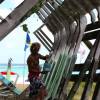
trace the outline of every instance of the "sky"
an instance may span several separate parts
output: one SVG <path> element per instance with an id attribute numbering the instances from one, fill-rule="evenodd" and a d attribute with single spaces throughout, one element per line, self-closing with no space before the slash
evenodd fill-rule
<path id="1" fill-rule="evenodd" d="M 36 14 L 33 14 L 31 17 L 26 20 L 21 24 L 17 27 L 10 33 L 1 41 L 0 42 L 0 64 L 5 63 L 5 64 L 8 63 L 8 59 L 11 58 L 13 59 L 13 63 L 19 64 L 23 64 L 26 60 L 28 56 L 30 53 L 29 47 L 26 51 L 27 52 L 24 52 L 24 48 L 25 44 L 26 34 L 22 29 L 21 25 L 23 24 L 27 24 L 30 32 L 31 41 L 34 42 L 40 42 L 35 36 L 33 33 L 35 30 L 43 24 L 41 20 L 40 20 Z M 0 6 L 0 17 L 1 15 L 4 19 L 19 3 L 23 1 L 24 0 L 5 0 Z M 40 51 L 41 55 L 42 53 L 43 55 L 48 54 L 48 52 L 45 47 L 41 44 L 42 45 Z M 48 31 L 47 29 L 46 31 Z"/>
<path id="2" fill-rule="evenodd" d="M 23 24 L 27 24 L 30 32 L 31 41 L 34 42 L 40 42 L 35 36 L 33 33 L 36 29 L 42 25 L 43 23 L 36 14 L 33 14 L 31 17 L 26 20 L 21 24 L 17 27 L 8 35 L 1 41 L 0 42 L 0 64 L 4 63 L 6 64 L 8 63 L 8 59 L 11 58 L 13 59 L 13 63 L 20 64 L 24 64 L 27 58 L 30 53 L 29 48 L 28 48 L 26 52 L 24 52 L 24 48 L 25 44 L 26 34 L 22 29 L 21 25 Z M 6 0 L 1 4 L 0 5 L 0 16 L 3 16 L 1 17 L 6 18 L 6 16 L 16 8 L 23 0 Z M 84 62 L 89 52 L 89 50 L 84 43 L 81 43 L 81 47 L 78 52 L 77 59 L 76 63 L 83 62 Z M 43 45 L 41 44 L 42 45 L 40 51 L 41 54 L 46 55 L 44 54 L 49 54 L 49 53 Z M 44 27 L 44 32 L 48 33 L 49 37 L 54 41 L 52 34 L 50 33 L 46 27 Z M 89 14 L 86 14 L 86 16 L 87 16 L 89 20 L 88 21 L 88 25 L 90 22 L 90 18 Z"/>

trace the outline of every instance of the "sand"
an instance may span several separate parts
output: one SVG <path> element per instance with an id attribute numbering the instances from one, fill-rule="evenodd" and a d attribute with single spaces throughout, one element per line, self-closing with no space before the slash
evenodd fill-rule
<path id="1" fill-rule="evenodd" d="M 22 90 L 26 89 L 29 85 L 30 84 L 16 84 L 16 87 Z"/>

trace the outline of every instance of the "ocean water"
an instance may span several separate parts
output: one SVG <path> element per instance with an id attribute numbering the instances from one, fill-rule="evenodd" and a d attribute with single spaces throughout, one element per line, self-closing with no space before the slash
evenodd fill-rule
<path id="1" fill-rule="evenodd" d="M 27 65 L 21 64 L 13 64 L 11 67 L 11 71 L 18 74 L 21 78 L 23 75 L 26 76 L 28 75 L 28 69 Z M 3 72 L 7 71 L 8 66 L 5 64 L 0 64 L 0 72 L 2 72 L 5 71 Z"/>
<path id="2" fill-rule="evenodd" d="M 30 83 L 28 81 L 28 69 L 27 65 L 21 64 L 12 64 L 11 68 L 11 72 L 12 72 L 16 73 L 16 75 L 10 75 L 10 80 L 14 82 L 17 81 L 17 83 L 23 83 L 21 84 L 25 83 L 24 84 Z M 7 64 L 0 64 L 0 72 L 6 72 L 8 67 Z M 39 65 L 42 67 L 43 67 L 43 64 Z M 4 75 L 5 77 L 7 76 L 5 75 Z M 18 78 L 17 79 L 17 77 L 18 77 Z"/>
<path id="3" fill-rule="evenodd" d="M 16 82 L 16 84 L 19 83 L 17 84 L 21 83 L 19 84 L 25 84 L 30 83 L 26 80 L 28 80 L 28 69 L 27 65 L 21 64 L 12 64 L 11 68 L 11 72 L 17 73 L 14 75 L 10 75 L 10 78 L 9 79 L 14 82 Z M 0 72 L 6 72 L 8 67 L 7 64 L 0 64 Z M 7 76 L 5 75 L 4 75 L 5 77 Z"/>

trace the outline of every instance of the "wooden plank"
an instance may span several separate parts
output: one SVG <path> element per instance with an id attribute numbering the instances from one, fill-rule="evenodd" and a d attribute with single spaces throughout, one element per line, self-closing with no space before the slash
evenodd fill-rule
<path id="1" fill-rule="evenodd" d="M 0 40 L 1 40 L 7 35 L 16 27 L 21 23 L 22 18 L 26 17 L 25 16 L 25 14 L 26 16 L 29 11 L 30 9 L 31 11 L 31 8 L 39 1 L 37 0 L 24 0 L 23 3 L 21 3 L 18 7 L 13 10 L 15 11 L 11 11 L 13 12 L 7 16 L 0 24 Z"/>
<path id="2" fill-rule="evenodd" d="M 53 45 L 53 43 L 50 38 L 51 37 L 48 37 L 46 33 L 44 33 L 41 29 L 39 30 L 43 35 L 43 37 L 44 35 L 46 39 Z"/>
<path id="3" fill-rule="evenodd" d="M 99 100 L 100 98 L 100 75 L 98 79 L 99 80 L 97 80 L 94 92 L 92 98 L 92 100 Z"/>
<path id="4" fill-rule="evenodd" d="M 67 98 L 68 100 L 72 100 L 72 99 L 76 92 L 85 74 L 85 73 L 88 69 L 87 65 L 88 66 L 90 66 L 90 65 L 92 61 L 92 59 L 94 55 L 97 48 L 97 46 L 99 41 L 99 37 L 98 35 L 97 39 L 94 44 L 93 47 L 90 52 L 85 62 L 84 66 L 79 75 L 80 76 L 76 82 L 74 84 L 71 90 L 70 91 L 70 92 Z"/>
<path id="5" fill-rule="evenodd" d="M 56 69 L 54 75 L 53 73 L 53 77 L 50 85 L 48 89 L 49 91 L 49 97 L 52 93 L 52 91 L 55 85 L 55 81 L 56 82 L 59 76 L 58 73 L 58 71 L 61 69 L 59 69 L 61 64 L 62 64 L 63 59 L 64 57 L 62 56 L 60 61 L 58 62 L 60 63 L 56 66 L 54 66 L 58 68 Z M 62 36 L 60 34 L 62 33 L 58 34 L 59 35 L 61 39 L 60 39 L 59 46 L 57 49 L 58 49 L 56 53 L 56 57 L 57 56 L 61 53 L 61 50 L 59 50 L 63 48 L 60 48 L 59 48 L 62 43 L 62 40 L 61 42 Z M 58 76 L 58 77 L 56 77 L 54 76 Z"/>
<path id="6" fill-rule="evenodd" d="M 41 36 L 41 32 L 38 30 L 36 33 L 39 35 L 42 40 L 42 42 L 43 40 L 45 44 L 52 50 L 52 47 L 49 43 L 43 36 L 42 34 Z"/>
<path id="7" fill-rule="evenodd" d="M 97 69 L 99 64 L 100 50 L 100 40 L 97 47 L 97 48 L 95 52 L 96 52 L 93 58 L 92 65 L 93 66 L 90 66 L 89 70 L 89 74 L 87 78 L 87 81 L 85 85 L 81 99 L 82 100 L 88 100 L 89 98 L 89 94 L 92 88 L 93 81 L 94 75 L 95 77 L 96 69 Z M 99 37 L 99 39 L 100 39 L 100 38 Z"/>
<path id="8" fill-rule="evenodd" d="M 86 26 L 85 32 L 88 31 L 89 31 L 100 28 L 100 22 L 98 20 L 97 22 L 89 24 Z"/>
<path id="9" fill-rule="evenodd" d="M 94 6 L 98 13 L 98 18 L 100 21 L 100 7 L 99 9 L 100 5 L 100 1 L 99 0 L 93 1 L 95 0 L 91 0 L 91 2 Z"/>
<path id="10" fill-rule="evenodd" d="M 73 35 L 74 35 L 74 32 L 71 30 L 70 29 L 72 26 L 75 27 L 72 25 L 71 27 L 69 23 L 69 20 L 68 21 L 64 20 L 64 17 L 63 16 L 61 16 L 63 13 L 59 12 L 59 10 L 58 11 L 56 11 L 56 14 L 57 14 L 57 12 L 59 12 L 60 13 L 59 15 L 60 15 L 59 18 L 61 20 L 61 22 L 63 22 L 63 25 L 66 25 L 64 26 L 65 27 L 65 32 L 66 32 L 66 34 L 64 34 L 63 32 L 61 33 L 62 36 L 64 37 L 62 39 L 63 42 L 62 42 L 61 46 L 59 46 L 59 48 L 63 48 L 63 52 L 66 52 L 64 53 L 66 55 L 66 60 L 64 61 L 64 64 L 61 64 L 61 66 L 60 66 L 62 69 L 59 69 L 60 71 L 59 73 L 60 73 L 60 76 L 58 78 L 56 83 L 55 90 L 53 91 L 52 95 L 54 99 L 57 96 L 57 93 L 58 91 L 57 90 L 58 90 L 58 87 L 59 87 L 60 83 L 61 82 L 62 76 L 64 72 L 67 63 L 70 63 L 68 62 L 70 57 L 69 57 L 69 52 L 71 47 L 71 41 L 73 40 Z M 66 38 L 64 43 L 64 39 L 66 37 L 67 39 Z M 70 23 L 73 22 L 70 20 Z M 72 28 L 75 29 L 75 28 Z M 62 33 L 63 33 L 63 36 Z M 66 19 L 66 17 L 65 18 Z M 63 18 L 61 19 L 61 18 Z M 66 43 L 66 44 L 65 43 Z M 65 44 L 65 45 L 64 44 Z M 71 56 L 71 55 L 70 56 Z"/>
<path id="11" fill-rule="evenodd" d="M 100 30 L 95 30 L 97 31 L 89 32 L 85 33 L 83 39 L 82 40 L 84 41 L 89 40 L 96 39 L 97 35 L 100 34 Z"/>
<path id="12" fill-rule="evenodd" d="M 52 79 L 53 76 L 54 78 L 54 74 L 57 68 L 55 67 L 59 65 L 58 63 L 60 62 L 61 55 L 58 56 L 60 57 L 57 57 L 56 56 L 58 49 L 59 45 L 61 41 L 60 42 L 60 37 L 59 32 L 54 33 L 52 30 L 51 30 L 54 35 L 54 41 L 53 48 L 53 52 L 51 58 L 52 61 L 53 59 L 53 62 L 51 66 L 52 66 L 52 71 L 50 71 L 50 74 L 49 72 L 45 80 L 45 83 L 48 89 L 50 83 Z M 53 28 L 53 26 L 50 20 L 46 23 L 46 24 L 48 28 L 51 28 L 52 25 Z M 49 26 L 47 25 L 51 25 Z M 48 23 L 49 23 L 50 24 L 48 24 Z M 55 58 L 56 57 L 56 60 Z"/>
<path id="13" fill-rule="evenodd" d="M 89 41 L 84 41 L 84 42 L 89 49 L 93 48 L 92 47 L 92 43 Z"/>
<path id="14" fill-rule="evenodd" d="M 50 80 L 52 80 L 54 76 L 57 69 L 56 67 L 58 67 L 59 63 L 58 65 L 59 61 L 60 63 L 61 55 L 58 57 L 57 58 L 56 55 L 58 50 L 58 48 L 60 44 L 61 40 L 60 42 L 60 37 L 59 32 L 55 34 L 54 35 L 54 41 L 55 39 L 53 47 L 54 48 L 52 56 L 54 57 L 51 59 L 54 59 L 54 62 L 56 60 L 56 62 L 52 69 L 52 70 L 49 74 L 46 79 L 47 87 L 48 88 L 49 87 L 49 83 L 53 81 Z M 50 20 L 49 25 L 51 22 Z M 56 17 L 55 15 L 54 17 Z M 56 57 L 56 59 L 54 58 Z M 52 26 L 53 26 L 53 25 L 52 24 Z M 59 27 L 59 29 L 60 29 L 60 28 Z"/>
<path id="15" fill-rule="evenodd" d="M 76 55 L 78 51 L 79 47 L 80 44 L 83 36 L 86 24 L 86 18 L 83 16 L 81 16 L 80 20 L 79 18 L 77 23 L 78 23 L 77 29 L 74 34 L 78 34 L 75 36 L 74 35 L 73 43 L 76 43 L 74 44 L 74 48 L 72 48 L 73 52 L 72 58 L 70 60 L 69 65 L 66 65 L 68 69 L 65 69 L 65 73 L 63 77 L 65 78 L 64 86 L 63 84 L 62 87 L 63 85 L 63 90 L 64 100 L 68 97 L 65 96 L 67 95 L 66 92 L 65 88 L 66 88 L 71 77 L 72 70 L 73 70 L 76 59 Z M 71 50 L 70 52 L 72 52 Z M 74 41 L 75 39 L 75 42 Z M 73 47 L 73 44 L 72 45 Z M 63 96 L 62 95 L 62 97 L 63 97 Z"/>
<path id="16" fill-rule="evenodd" d="M 44 22 L 45 18 L 43 16 L 40 12 L 39 10 L 37 13 L 37 14 L 40 19 Z"/>
<path id="17" fill-rule="evenodd" d="M 97 5 L 97 9 L 96 7 L 98 14 L 98 18 L 100 21 L 100 5 L 98 7 Z"/>
<path id="18" fill-rule="evenodd" d="M 58 77 L 59 75 L 58 75 L 58 72 L 60 71 L 61 68 L 63 69 L 63 66 L 61 65 L 64 64 L 62 62 L 63 61 L 63 57 L 62 60 L 59 62 L 62 63 L 57 71 L 56 75 L 57 77 L 55 77 L 54 81 L 53 81 L 53 83 L 51 87 L 52 88 L 50 91 L 51 94 L 51 91 L 53 92 L 52 95 L 53 95 L 53 98 L 55 97 L 54 95 L 56 94 L 56 91 L 55 92 L 54 91 L 52 91 L 53 88 L 54 86 L 55 81 L 57 81 L 56 83 L 57 83 L 57 86 L 55 86 L 55 89 L 57 89 L 57 86 L 58 86 L 59 82 L 58 79 L 59 77 Z M 59 46 L 59 48 L 57 52 L 60 53 L 60 52 L 63 53 L 64 49 L 63 45 L 65 45 L 65 43 L 64 43 L 66 41 L 66 38 L 65 35 L 64 35 L 65 33 L 62 32 L 62 30 L 61 30 L 60 37 L 62 38 L 60 40 L 61 40 L 61 42 Z M 63 51 L 61 52 L 62 48 L 63 48 Z M 54 92 L 55 94 L 53 94 Z M 61 19 L 60 19 L 61 20 Z M 65 40 L 64 39 L 65 39 Z M 65 61 L 64 61 L 65 62 Z M 61 66 L 62 66 L 62 67 Z M 57 78 L 58 77 L 58 78 Z M 52 86 L 53 86 L 53 87 Z"/>
<path id="19" fill-rule="evenodd" d="M 76 75 L 71 75 L 71 77 L 70 81 L 76 82 L 80 76 L 75 74 Z M 100 76 L 100 72 L 99 74 L 96 74 L 93 79 L 93 82 L 98 82 Z M 88 74 L 85 74 L 82 80 L 82 82 L 86 82 L 87 80 L 86 79 L 88 76 Z"/>
<path id="20" fill-rule="evenodd" d="M 61 41 L 60 41 L 60 35 L 59 32 L 56 32 L 56 34 L 54 33 L 54 40 L 56 40 L 54 41 L 54 45 L 53 48 L 54 48 L 54 51 L 53 50 L 52 59 L 56 60 L 56 62 L 55 65 L 53 66 L 53 69 L 52 72 L 51 71 L 47 78 L 46 78 L 47 90 L 50 87 L 53 77 L 55 76 L 55 73 L 57 69 L 61 58 L 62 58 L 61 55 L 59 55 L 57 56 L 58 47 L 59 47 Z M 49 20 L 50 22 L 48 22 L 50 26 L 52 25 L 52 28 L 54 26 L 55 23 L 54 23 L 56 21 L 57 23 L 56 23 L 57 25 L 61 23 L 58 23 L 59 21 L 57 22 L 57 19 L 56 18 L 54 18 L 55 20 L 53 21 L 53 25 L 51 21 L 50 18 L 52 18 L 52 17 L 49 17 Z M 56 26 L 58 28 L 60 29 L 61 28 Z M 46 23 L 48 28 L 48 24 Z M 56 17 L 55 15 L 54 17 Z M 48 92 L 49 92 L 49 89 Z M 48 80 L 48 82 L 47 81 Z M 57 23 L 58 23 L 58 24 Z M 51 25 L 50 24 L 51 24 Z M 60 53 L 59 53 L 60 54 Z"/>
<path id="21" fill-rule="evenodd" d="M 66 31 L 67 34 L 69 33 L 70 35 L 69 35 L 66 37 L 70 36 L 68 40 L 66 40 L 66 47 L 65 48 L 66 48 L 65 53 L 67 55 L 67 58 L 66 58 L 67 61 L 65 62 L 70 63 L 68 62 L 70 58 L 69 55 L 71 56 L 70 54 L 68 54 L 71 48 L 71 43 L 72 43 L 71 41 L 73 40 L 74 31 L 73 30 L 70 30 L 71 27 L 69 23 L 69 26 L 67 25 L 64 26 L 67 28 Z M 64 14 L 65 17 L 68 19 L 68 22 L 67 23 L 69 22 L 70 23 L 72 22 L 73 19 L 70 19 L 70 22 L 69 21 L 68 15 L 65 16 L 65 14 L 63 13 L 64 12 L 62 8 L 59 8 L 61 14 L 59 15 Z M 64 18 L 63 18 L 63 21 L 66 21 L 66 20 L 64 20 Z M 61 9 L 62 9 L 62 10 Z M 69 28 L 69 29 L 68 28 Z M 69 31 L 70 30 L 70 31 Z M 72 33 L 73 33 L 73 34 Z M 74 43 L 75 43 L 75 42 Z M 72 46 L 73 47 L 73 46 Z M 73 51 L 73 50 L 72 50 Z M 60 79 L 61 80 L 61 79 Z M 56 92 L 55 93 L 56 93 Z"/>
<path id="22" fill-rule="evenodd" d="M 74 70 L 72 71 L 81 71 L 83 69 L 84 65 L 85 64 L 75 64 Z M 100 66 L 98 64 L 98 70 L 100 70 Z"/>
<path id="23" fill-rule="evenodd" d="M 40 41 L 45 47 L 48 51 L 52 51 L 50 49 L 45 43 L 38 35 L 39 34 L 35 33 L 34 34 Z"/>

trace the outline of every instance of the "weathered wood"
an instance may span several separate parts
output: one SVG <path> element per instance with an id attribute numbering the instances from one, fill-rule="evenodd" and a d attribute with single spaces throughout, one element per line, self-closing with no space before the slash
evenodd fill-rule
<path id="1" fill-rule="evenodd" d="M 37 14 L 42 21 L 44 22 L 45 18 L 43 16 L 40 12 L 39 10 L 37 13 Z"/>
<path id="2" fill-rule="evenodd" d="M 100 40 L 97 46 L 97 50 L 96 48 L 95 54 L 93 58 L 92 64 L 89 69 L 89 74 L 87 78 L 87 83 L 86 81 L 85 87 L 83 91 L 83 93 L 81 99 L 82 100 L 88 100 L 89 98 L 89 92 L 91 91 L 93 82 L 93 79 L 96 73 L 96 71 L 98 67 L 100 54 Z M 99 39 L 100 39 L 100 38 L 99 37 Z"/>
<path id="3" fill-rule="evenodd" d="M 45 44 L 52 50 L 52 47 L 44 37 L 42 36 L 40 31 L 37 31 L 37 33 L 40 37 L 42 40 L 42 42 L 43 40 Z"/>
<path id="4" fill-rule="evenodd" d="M 84 65 L 85 64 L 75 64 L 74 70 L 72 71 L 81 71 L 83 69 Z M 100 69 L 100 63 L 98 66 L 98 69 Z"/>
<path id="5" fill-rule="evenodd" d="M 97 8 L 98 16 L 98 20 L 100 20 L 100 4 Z"/>
<path id="6" fill-rule="evenodd" d="M 47 33 L 44 33 L 41 29 L 39 30 L 43 35 L 43 37 L 44 35 L 46 39 L 53 45 L 53 43 L 50 39 L 46 34 Z"/>
<path id="7" fill-rule="evenodd" d="M 98 31 L 89 32 L 85 33 L 85 34 L 82 40 L 84 41 L 89 40 L 96 39 L 97 35 L 100 34 L 100 30 L 96 30 Z"/>
<path id="8" fill-rule="evenodd" d="M 47 14 L 42 8 L 38 11 L 43 15 L 41 16 L 45 17 L 43 18 L 46 19 L 48 15 Z"/>
<path id="9" fill-rule="evenodd" d="M 73 70 L 76 59 L 76 55 L 79 48 L 80 43 L 82 39 L 84 32 L 87 21 L 85 17 L 86 16 L 80 16 L 80 19 L 78 21 L 78 25 L 77 29 L 74 34 L 78 34 L 73 36 L 75 37 L 73 38 L 73 40 L 74 38 L 73 43 L 77 42 L 76 43 L 75 45 L 74 43 L 74 49 L 73 47 L 72 49 L 73 45 L 72 43 L 71 48 L 69 52 L 72 52 L 72 58 L 70 60 L 69 65 L 65 65 L 68 67 L 65 69 L 65 73 L 63 77 L 65 78 L 65 82 L 63 88 L 64 100 L 68 97 L 64 96 L 66 95 L 65 89 L 67 86 L 71 76 L 72 70 Z"/>
<path id="10" fill-rule="evenodd" d="M 40 41 L 45 47 L 48 51 L 52 51 L 51 50 L 45 43 L 37 33 L 34 33 L 34 34 Z"/>
<path id="11" fill-rule="evenodd" d="M 76 82 L 80 76 L 75 74 L 72 74 L 70 81 Z M 100 72 L 99 74 L 95 74 L 94 79 L 93 77 L 93 82 L 98 82 L 100 76 Z M 85 74 L 82 80 L 82 82 L 87 82 L 86 78 L 87 78 L 89 74 Z"/>
<path id="12" fill-rule="evenodd" d="M 85 32 L 88 31 L 89 31 L 100 28 L 100 22 L 98 20 L 97 22 L 89 24 L 86 26 Z"/>
<path id="13" fill-rule="evenodd" d="M 90 66 L 93 59 L 93 57 L 97 48 L 97 47 L 99 40 L 99 36 L 98 36 L 96 41 L 95 42 L 95 43 L 88 56 L 85 62 L 84 66 L 79 75 L 80 77 L 79 78 L 74 84 L 67 98 L 67 99 L 71 100 L 75 94 L 84 76 L 86 71 L 87 71 L 89 67 L 86 66 Z"/>
<path id="14" fill-rule="evenodd" d="M 84 41 L 84 42 L 89 49 L 93 48 L 92 47 L 92 43 L 89 41 Z"/>
<path id="15" fill-rule="evenodd" d="M 92 100 L 99 100 L 100 98 L 100 75 L 99 78 L 97 80 L 94 92 L 92 98 Z M 96 76 L 96 78 L 97 78 L 97 77 Z"/>
<path id="16" fill-rule="evenodd" d="M 21 3 L 17 8 L 16 7 L 14 11 L 12 11 L 12 13 L 7 16 L 0 24 L 0 40 L 1 40 L 8 34 L 17 26 L 21 23 L 22 18 L 26 17 L 25 16 L 25 14 L 26 14 L 30 11 L 28 10 L 32 10 L 30 9 L 39 1 L 37 0 L 24 0 L 23 3 Z"/>

